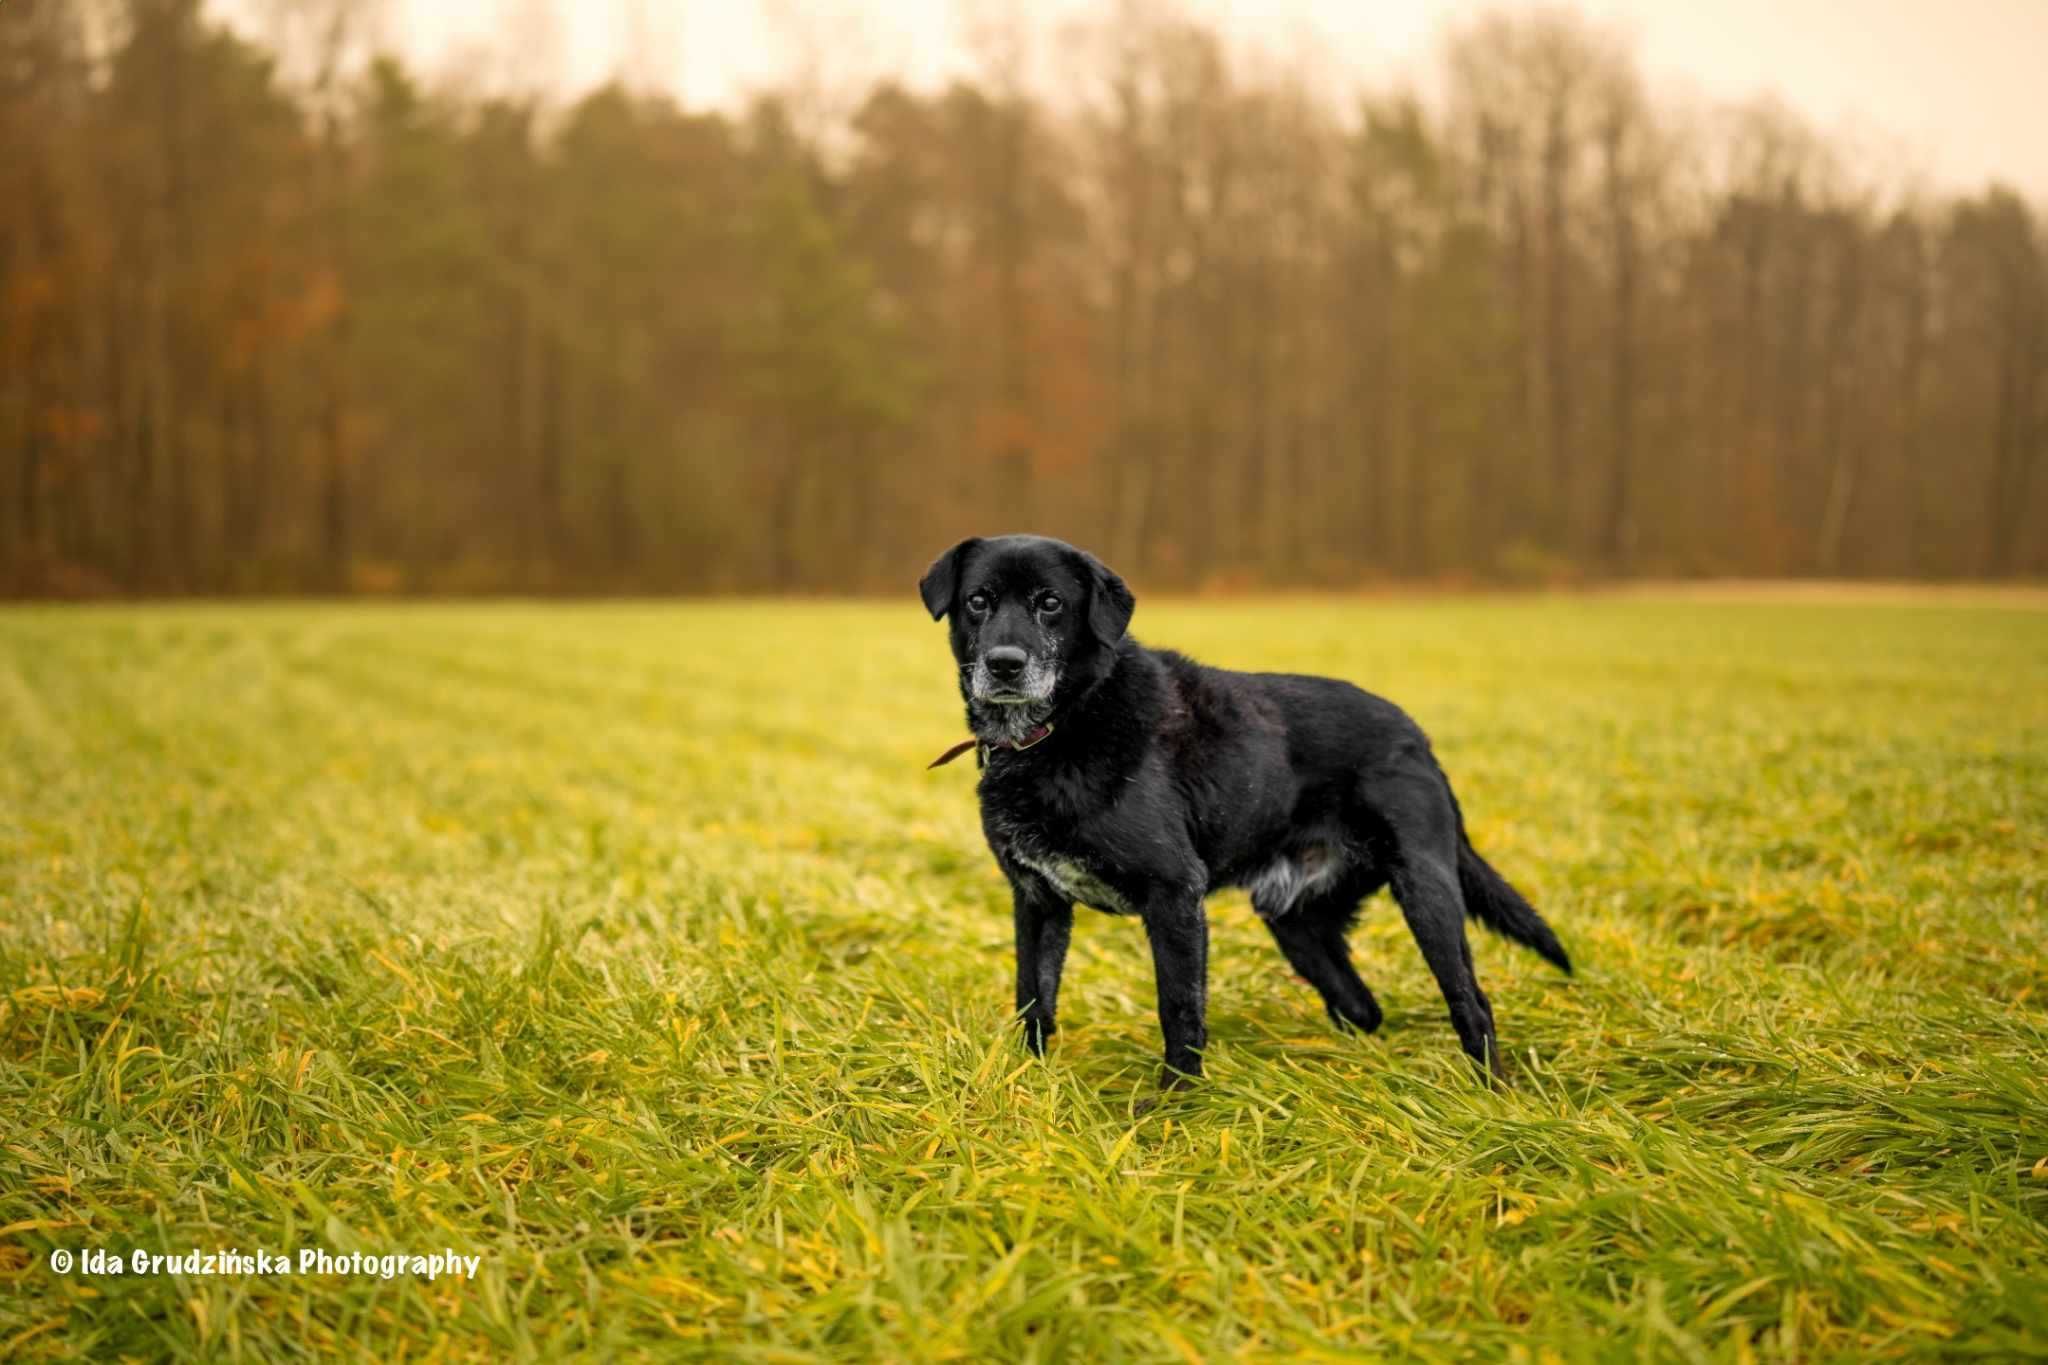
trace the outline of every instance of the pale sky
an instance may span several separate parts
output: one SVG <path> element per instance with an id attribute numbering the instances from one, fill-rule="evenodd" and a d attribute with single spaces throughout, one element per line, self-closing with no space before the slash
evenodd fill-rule
<path id="1" fill-rule="evenodd" d="M 2048 188 L 2048 0 L 1577 0 L 1577 8 L 1630 34 L 1652 89 L 1683 101 L 1713 103 L 1773 92 L 1826 136 L 1851 144 L 1865 160 L 1946 189 L 1973 189 L 1997 175 L 2040 197 Z M 882 71 L 928 86 L 970 66 L 973 15 L 1009 12 L 1004 0 L 729 0 L 389 0 L 389 35 L 432 71 L 469 74 L 492 84 L 515 76 L 579 89 L 616 74 L 670 87 L 690 103 L 735 101 L 807 61 L 825 84 L 853 89 Z M 1306 62 L 1337 88 L 1407 82 L 1429 92 L 1442 29 L 1499 5 L 1450 0 L 1187 0 L 1186 8 L 1281 62 Z M 1078 0 L 1040 0 L 1022 7 L 1042 33 L 1092 11 Z M 1056 80 L 1060 44 L 1039 46 Z M 541 12 L 553 17 L 539 28 L 515 18 Z M 534 41 L 552 25 L 553 41 Z"/>

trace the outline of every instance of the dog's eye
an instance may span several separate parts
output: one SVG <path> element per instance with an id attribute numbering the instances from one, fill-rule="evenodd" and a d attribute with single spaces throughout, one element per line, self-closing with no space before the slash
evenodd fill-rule
<path id="1" fill-rule="evenodd" d="M 986 593 L 976 592 L 967 599 L 967 606 L 969 611 L 977 615 L 983 614 L 989 609 L 990 599 Z"/>
<path id="2" fill-rule="evenodd" d="M 1063 605 L 1062 599 L 1056 594 L 1051 592 L 1046 592 L 1041 594 L 1037 600 L 1037 608 L 1041 613 L 1050 614 L 1057 613 Z"/>

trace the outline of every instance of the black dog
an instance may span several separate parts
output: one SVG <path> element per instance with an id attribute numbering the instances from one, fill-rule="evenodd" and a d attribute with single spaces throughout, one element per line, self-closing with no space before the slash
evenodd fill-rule
<path id="1" fill-rule="evenodd" d="M 1123 581 L 1093 557 L 1055 539 L 1012 536 L 965 540 L 938 558 L 919 586 L 933 619 L 947 618 L 969 725 L 975 736 L 937 761 L 978 746 L 984 834 L 1013 888 L 1017 963 L 1016 1001 L 1031 1049 L 1042 1053 L 1054 1022 L 1074 903 L 1142 918 L 1153 954 L 1168 1083 L 1201 1073 L 1206 1034 L 1207 893 L 1243 886 L 1293 967 L 1319 991 L 1334 1022 L 1371 1032 L 1382 1020 L 1379 1006 L 1352 966 L 1345 938 L 1363 899 L 1388 883 L 1443 993 L 1464 1050 L 1487 1072 L 1498 1055 L 1491 1006 L 1476 981 L 1462 921 L 1467 914 L 1570 971 L 1568 956 L 1538 912 L 1471 848 L 1456 801 L 1421 729 L 1396 706 L 1342 681 L 1312 676 L 1228 672 L 1144 647 L 1125 634 L 1135 600 Z"/>

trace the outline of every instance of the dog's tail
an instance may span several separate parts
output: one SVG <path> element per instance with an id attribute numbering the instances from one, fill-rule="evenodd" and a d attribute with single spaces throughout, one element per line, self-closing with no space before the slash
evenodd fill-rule
<path id="1" fill-rule="evenodd" d="M 1463 831 L 1462 824 L 1459 833 L 1458 874 L 1468 913 L 1494 932 L 1529 947 L 1567 973 L 1573 971 L 1569 958 L 1552 930 L 1527 900 L 1495 869 L 1478 854 Z"/>

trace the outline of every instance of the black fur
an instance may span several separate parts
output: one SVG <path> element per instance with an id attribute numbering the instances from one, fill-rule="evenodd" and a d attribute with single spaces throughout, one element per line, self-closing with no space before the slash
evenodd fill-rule
<path id="1" fill-rule="evenodd" d="M 1364 898 L 1389 885 L 1444 995 L 1463 1047 L 1484 1071 L 1498 1058 L 1492 1009 L 1476 981 L 1462 923 L 1466 913 L 1570 971 L 1569 958 L 1537 911 L 1469 845 L 1457 802 L 1419 727 L 1393 704 L 1342 681 L 1311 676 L 1230 672 L 1142 646 L 1125 633 L 1135 602 L 1124 582 L 1092 556 L 1053 539 L 1011 536 L 963 541 L 934 562 L 920 588 L 933 619 L 947 618 L 970 728 L 987 743 L 979 792 L 986 838 L 1013 888 L 1017 957 L 1016 1003 L 1031 1047 L 1041 1052 L 1054 1030 L 1059 985 L 1076 902 L 1142 919 L 1153 952 L 1168 1080 L 1202 1073 L 1208 940 L 1202 899 L 1220 887 L 1244 886 L 1293 968 L 1317 989 L 1337 1024 L 1371 1032 L 1382 1012 L 1352 964 L 1344 938 Z M 1022 750 L 994 746 L 1047 723 L 1053 732 Z M 985 667 L 992 650 L 1004 670 L 1022 670 L 1002 679 Z"/>

